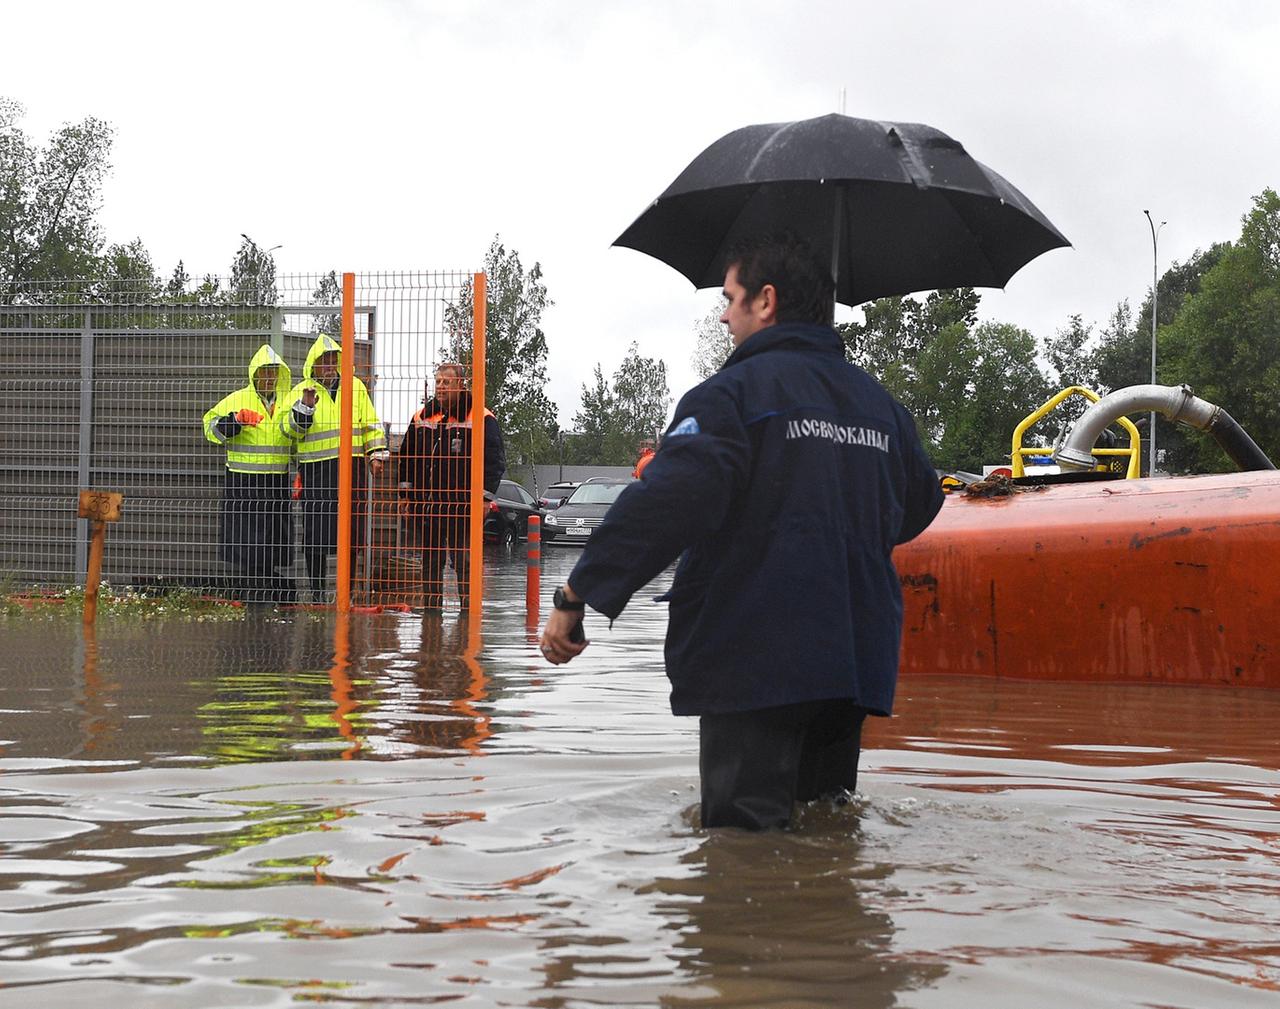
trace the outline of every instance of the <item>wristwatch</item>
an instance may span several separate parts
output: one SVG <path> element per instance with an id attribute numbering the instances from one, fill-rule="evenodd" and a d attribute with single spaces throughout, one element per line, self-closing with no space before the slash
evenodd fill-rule
<path id="1" fill-rule="evenodd" d="M 581 612 L 585 610 L 585 603 L 580 601 L 576 602 L 571 601 L 567 596 L 563 586 L 555 589 L 552 600 L 553 606 L 556 610 L 577 612 Z"/>

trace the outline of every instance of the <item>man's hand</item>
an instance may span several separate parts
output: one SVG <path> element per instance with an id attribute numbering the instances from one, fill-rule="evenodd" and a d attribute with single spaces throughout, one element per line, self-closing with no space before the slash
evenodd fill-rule
<path id="1" fill-rule="evenodd" d="M 590 642 L 584 639 L 576 641 L 570 639 L 576 630 L 580 635 L 584 613 L 579 611 L 552 610 L 542 635 L 540 648 L 545 658 L 553 664 L 563 664 L 570 661 L 584 650 Z"/>
<path id="2" fill-rule="evenodd" d="M 235 419 L 243 426 L 255 427 L 264 419 L 263 415 L 252 409 L 246 407 L 238 411 L 235 415 Z"/>
<path id="3" fill-rule="evenodd" d="M 398 499 L 398 515 L 403 518 L 408 518 L 411 513 L 411 506 L 408 498 L 403 496 Z"/>
<path id="4" fill-rule="evenodd" d="M 319 399 L 316 390 L 312 387 L 308 386 L 303 389 L 301 400 L 307 407 L 314 407 Z"/>
<path id="5" fill-rule="evenodd" d="M 380 477 L 384 468 L 384 460 L 379 457 L 370 457 L 368 461 L 368 465 L 371 473 L 375 478 Z"/>

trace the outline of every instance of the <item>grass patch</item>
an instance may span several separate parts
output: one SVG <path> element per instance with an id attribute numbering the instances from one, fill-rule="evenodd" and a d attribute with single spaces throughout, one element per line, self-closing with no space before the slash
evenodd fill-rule
<path id="1" fill-rule="evenodd" d="M 246 610 L 240 602 L 209 596 L 192 589 L 176 588 L 159 593 L 145 593 L 130 589 L 116 589 L 105 582 L 100 587 L 98 597 L 98 616 L 140 619 L 185 619 L 199 622 L 236 621 L 244 619 Z M 35 618 L 51 619 L 66 618 L 81 619 L 84 607 L 84 588 L 77 586 L 62 588 L 35 588 L 22 591 L 5 591 L 0 597 L 0 619 Z"/>

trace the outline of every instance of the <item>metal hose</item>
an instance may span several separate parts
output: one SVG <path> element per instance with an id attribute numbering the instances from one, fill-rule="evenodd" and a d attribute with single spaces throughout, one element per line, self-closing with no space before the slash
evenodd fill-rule
<path id="1" fill-rule="evenodd" d="M 1264 470 L 1276 468 L 1263 451 L 1226 411 L 1193 395 L 1188 386 L 1167 386 L 1146 384 L 1132 386 L 1110 393 L 1088 408 L 1077 422 L 1062 447 L 1054 453 L 1055 462 L 1064 470 L 1090 470 L 1095 464 L 1092 449 L 1103 431 L 1121 417 L 1132 413 L 1155 411 L 1175 422 L 1209 432 L 1241 470 Z"/>

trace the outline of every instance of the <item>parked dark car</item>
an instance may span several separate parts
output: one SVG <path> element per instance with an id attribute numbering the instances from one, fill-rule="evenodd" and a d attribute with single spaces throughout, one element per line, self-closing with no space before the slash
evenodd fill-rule
<path id="1" fill-rule="evenodd" d="M 527 537 L 529 516 L 536 515 L 541 518 L 543 513 L 533 496 L 520 484 L 505 479 L 500 481 L 496 495 L 487 501 L 487 511 L 484 524 L 485 539 L 510 545 Z"/>
<path id="2" fill-rule="evenodd" d="M 583 543 L 600 524 L 609 508 L 625 488 L 635 480 L 631 478 L 591 478 L 579 485 L 573 492 L 566 503 L 553 511 L 549 511 L 544 518 L 542 536 L 544 543 Z"/>
<path id="3" fill-rule="evenodd" d="M 581 482 L 571 481 L 563 481 L 550 484 L 538 501 L 539 506 L 544 509 L 555 509 L 564 504 L 575 489 L 579 486 Z"/>

